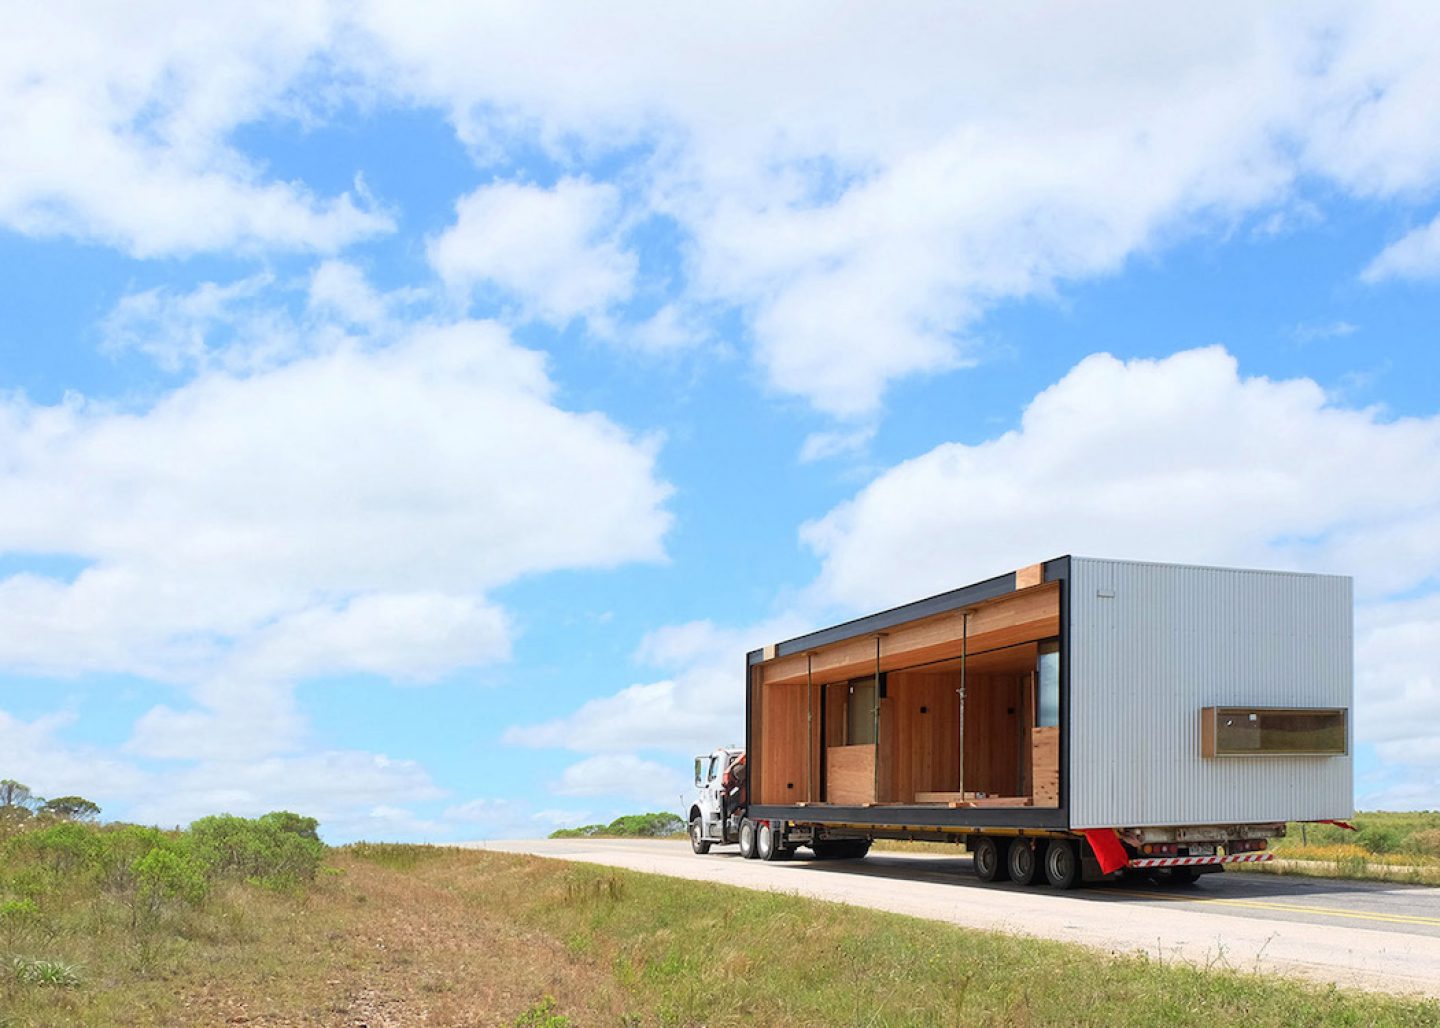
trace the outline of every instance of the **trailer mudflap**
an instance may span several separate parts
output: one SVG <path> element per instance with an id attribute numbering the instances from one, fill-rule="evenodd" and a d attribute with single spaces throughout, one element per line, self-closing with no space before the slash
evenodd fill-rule
<path id="1" fill-rule="evenodd" d="M 1105 828 L 1081 829 L 1094 853 L 1104 875 L 1127 866 L 1128 856 L 1115 830 Z"/>

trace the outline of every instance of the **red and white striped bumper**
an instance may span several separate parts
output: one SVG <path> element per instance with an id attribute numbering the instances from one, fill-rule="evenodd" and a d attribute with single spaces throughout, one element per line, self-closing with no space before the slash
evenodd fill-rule
<path id="1" fill-rule="evenodd" d="M 1157 868 L 1183 866 L 1212 865 L 1245 862 L 1265 862 L 1273 859 L 1273 854 L 1266 852 L 1251 852 L 1222 856 L 1202 856 L 1135 858 L 1130 860 L 1126 866 L 1130 868 Z"/>

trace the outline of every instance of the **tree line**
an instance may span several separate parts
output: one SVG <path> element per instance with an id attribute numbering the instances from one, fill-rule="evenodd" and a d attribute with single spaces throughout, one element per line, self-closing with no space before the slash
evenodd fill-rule
<path id="1" fill-rule="evenodd" d="M 102 809 L 95 803 L 81 796 L 65 796 L 49 799 L 36 796 L 28 786 L 13 779 L 2 779 L 0 783 L 0 819 L 13 822 L 38 817 L 53 820 L 89 822 L 96 820 Z"/>

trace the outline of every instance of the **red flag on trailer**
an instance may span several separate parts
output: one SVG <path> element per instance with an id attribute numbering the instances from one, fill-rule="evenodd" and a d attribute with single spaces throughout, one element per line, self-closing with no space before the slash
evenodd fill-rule
<path id="1" fill-rule="evenodd" d="M 1082 832 L 1086 837 L 1100 865 L 1102 872 L 1106 874 L 1124 867 L 1128 864 L 1129 859 L 1115 829 L 1103 828 L 1101 829 L 1083 829 Z"/>

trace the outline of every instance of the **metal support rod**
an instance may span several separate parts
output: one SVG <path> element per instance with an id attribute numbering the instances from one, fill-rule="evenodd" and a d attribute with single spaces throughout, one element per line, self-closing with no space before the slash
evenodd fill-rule
<path id="1" fill-rule="evenodd" d="M 880 707 L 881 641 L 882 635 L 877 634 L 875 638 L 875 668 L 874 683 L 872 692 L 873 700 L 873 726 L 875 750 L 873 796 L 874 802 L 881 802 L 879 786 L 880 782 Z"/>
<path id="2" fill-rule="evenodd" d="M 958 691 L 959 699 L 959 790 L 963 799 L 965 779 L 965 717 L 968 649 L 968 622 L 973 610 L 967 609 L 962 612 L 962 642 L 960 687 Z"/>
<path id="3" fill-rule="evenodd" d="M 806 683 L 807 717 L 806 725 L 807 729 L 806 752 L 805 786 L 806 802 L 814 802 L 812 791 L 812 768 L 815 756 L 813 721 L 813 653 L 807 653 L 807 674 Z"/>

